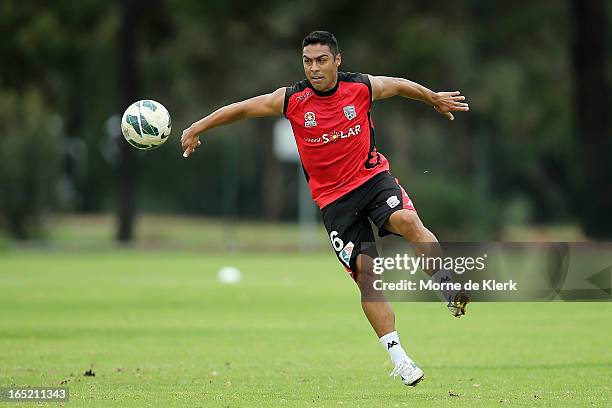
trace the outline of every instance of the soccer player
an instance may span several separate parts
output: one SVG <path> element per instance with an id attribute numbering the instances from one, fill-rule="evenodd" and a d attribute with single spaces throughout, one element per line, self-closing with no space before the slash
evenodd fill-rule
<path id="1" fill-rule="evenodd" d="M 396 234 L 411 242 L 416 251 L 430 255 L 435 252 L 436 238 L 422 223 L 411 200 L 397 180 L 390 173 L 389 162 L 376 148 L 373 122 L 370 113 L 371 103 L 377 100 L 400 96 L 425 102 L 450 120 L 454 119 L 452 111 L 466 112 L 469 108 L 460 92 L 434 92 L 407 79 L 340 72 L 341 58 L 335 36 L 327 31 L 314 31 L 305 37 L 302 44 L 302 60 L 306 78 L 290 87 L 281 87 L 273 92 L 222 107 L 192 125 L 184 131 L 181 140 L 184 157 L 189 157 L 201 143 L 199 136 L 210 129 L 243 119 L 283 114 L 290 121 L 305 174 L 313 199 L 321 209 L 325 226 L 338 259 L 358 284 L 362 295 L 362 309 L 395 366 L 391 375 L 400 377 L 405 385 L 414 386 L 424 378 L 424 374 L 402 348 L 395 326 L 395 315 L 389 303 L 372 295 L 373 258 L 377 257 L 374 235 L 368 218 L 377 226 L 379 235 Z M 458 297 L 455 293 L 444 293 L 451 314 L 458 317 L 465 313 L 467 299 Z M 450 271 L 425 271 L 433 276 L 434 281 L 443 282 L 450 280 Z"/>

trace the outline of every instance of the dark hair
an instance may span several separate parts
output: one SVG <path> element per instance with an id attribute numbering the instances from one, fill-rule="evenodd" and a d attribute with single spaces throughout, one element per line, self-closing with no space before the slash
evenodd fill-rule
<path id="1" fill-rule="evenodd" d="M 302 42 L 302 49 L 308 45 L 317 44 L 327 45 L 331 51 L 334 56 L 338 54 L 338 44 L 336 39 L 334 35 L 327 31 L 313 31 L 304 38 Z"/>

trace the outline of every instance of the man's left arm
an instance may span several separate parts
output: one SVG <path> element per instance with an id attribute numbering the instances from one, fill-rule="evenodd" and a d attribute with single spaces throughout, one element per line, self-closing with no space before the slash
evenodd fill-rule
<path id="1" fill-rule="evenodd" d="M 371 84 L 373 100 L 389 98 L 395 96 L 400 96 L 421 101 L 433 106 L 435 110 L 444 115 L 451 120 L 455 119 L 451 112 L 458 111 L 469 111 L 469 106 L 465 101 L 465 96 L 461 95 L 459 91 L 445 92 L 434 92 L 423 86 L 407 79 L 382 76 L 376 76 L 368 75 Z"/>

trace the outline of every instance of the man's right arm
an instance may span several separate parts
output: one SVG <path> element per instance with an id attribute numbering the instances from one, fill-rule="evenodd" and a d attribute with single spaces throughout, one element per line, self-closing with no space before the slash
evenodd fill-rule
<path id="1" fill-rule="evenodd" d="M 187 157 L 202 143 L 198 139 L 200 134 L 212 128 L 228 124 L 243 119 L 258 117 L 281 115 L 283 111 L 286 88 L 282 87 L 271 93 L 258 96 L 222 107 L 205 117 L 194 123 L 188 128 L 184 130 L 181 139 L 181 144 L 184 152 L 182 156 Z"/>

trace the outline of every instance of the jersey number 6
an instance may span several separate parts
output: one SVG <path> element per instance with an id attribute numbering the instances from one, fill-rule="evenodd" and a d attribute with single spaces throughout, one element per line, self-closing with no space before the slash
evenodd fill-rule
<path id="1" fill-rule="evenodd" d="M 344 248 L 344 244 L 342 240 L 338 236 L 338 232 L 333 230 L 330 234 L 330 239 L 333 247 L 336 252 L 340 251 Z"/>

